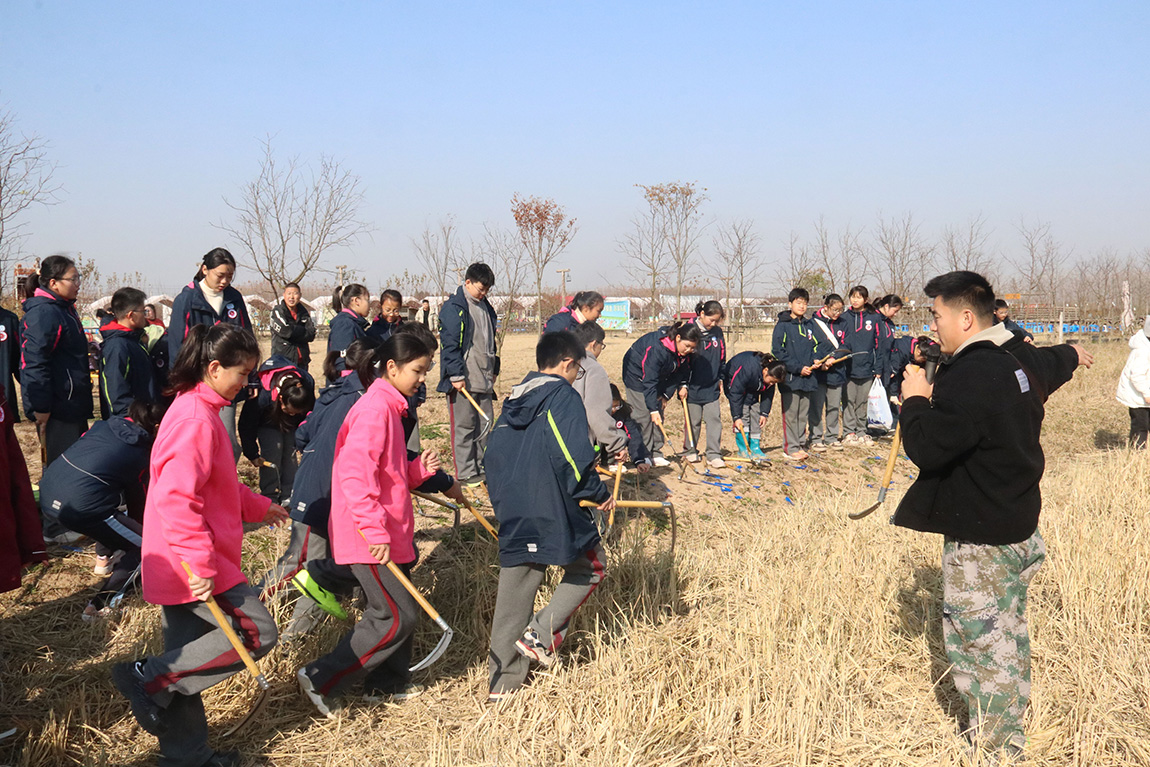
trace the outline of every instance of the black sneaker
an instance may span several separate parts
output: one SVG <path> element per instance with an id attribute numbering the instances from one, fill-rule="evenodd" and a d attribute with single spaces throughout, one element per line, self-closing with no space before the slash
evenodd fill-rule
<path id="1" fill-rule="evenodd" d="M 140 670 L 141 662 L 122 662 L 113 666 L 111 670 L 112 681 L 119 692 L 130 702 L 133 715 L 142 728 L 147 732 L 158 737 L 166 732 L 167 726 L 161 717 L 161 708 L 145 689 L 145 679 Z"/>

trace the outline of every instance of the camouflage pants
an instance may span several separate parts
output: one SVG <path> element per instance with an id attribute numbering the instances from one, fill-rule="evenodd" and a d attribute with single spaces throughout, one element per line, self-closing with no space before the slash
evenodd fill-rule
<path id="1" fill-rule="evenodd" d="M 945 538 L 942 559 L 943 595 L 943 634 L 952 677 L 969 710 L 971 740 L 991 749 L 1007 748 L 1022 749 L 1026 743 L 1021 720 L 1030 699 L 1030 646 L 1025 613 L 1028 586 L 1045 557 L 1045 544 L 1037 530 L 1028 540 L 1017 544 L 998 546 L 977 544 Z"/>

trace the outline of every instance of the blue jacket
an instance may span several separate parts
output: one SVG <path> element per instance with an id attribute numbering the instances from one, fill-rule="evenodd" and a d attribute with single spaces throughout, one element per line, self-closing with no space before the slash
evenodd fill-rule
<path id="1" fill-rule="evenodd" d="M 107 419 L 113 416 L 127 416 L 129 407 L 135 399 L 150 402 L 157 401 L 161 395 L 156 384 L 153 362 L 142 342 L 143 330 L 133 330 L 114 322 L 105 325 L 100 331 L 103 338 L 99 383 L 101 398 L 101 419 Z"/>
<path id="2" fill-rule="evenodd" d="M 266 426 L 284 431 L 284 440 L 291 439 L 301 420 L 302 416 L 285 416 L 281 421 L 274 418 L 278 406 L 273 392 L 277 376 L 282 373 L 293 373 L 299 376 L 306 386 L 314 390 L 314 380 L 308 372 L 281 355 L 273 355 L 263 362 L 256 371 L 259 384 L 258 393 L 244 403 L 242 412 L 238 420 L 237 429 L 243 454 L 252 461 L 259 456 L 258 437 L 259 428 Z"/>
<path id="3" fill-rule="evenodd" d="M 735 355 L 727 364 L 727 371 L 724 381 L 724 391 L 728 399 L 733 420 L 743 418 L 744 411 L 750 405 L 759 403 L 761 415 L 769 415 L 772 406 L 775 386 L 767 384 L 763 379 L 763 371 L 761 359 L 752 351 L 746 351 Z"/>
<path id="4" fill-rule="evenodd" d="M 644 403 L 628 403 L 634 408 L 645 406 L 649 412 L 660 412 L 659 397 L 674 397 L 674 391 L 689 382 L 690 370 L 688 357 L 677 354 L 674 341 L 666 336 L 664 328 L 642 335 L 626 352 L 623 360 L 622 375 L 625 387 L 631 390 L 642 392 L 644 396 Z"/>
<path id="5" fill-rule="evenodd" d="M 152 365 L 153 375 L 157 392 L 163 397 L 168 385 L 171 358 L 167 331 L 159 326 L 153 325 L 146 329 L 142 342 L 147 352 Z M 158 331 L 151 330 L 158 327 Z"/>
<path id="6" fill-rule="evenodd" d="M 725 339 L 722 329 L 717 324 L 709 330 L 704 330 L 700 323 L 698 326 L 703 335 L 703 339 L 688 362 L 690 370 L 687 402 L 702 405 L 716 401 L 719 397 L 726 357 Z"/>
<path id="7" fill-rule="evenodd" d="M 338 313 L 328 322 L 329 328 L 329 333 L 327 345 L 327 352 L 337 351 L 344 352 L 355 341 L 365 337 L 368 326 L 368 320 L 349 309 L 344 309 Z M 335 361 L 335 369 L 341 371 L 346 369 L 343 357 Z M 335 382 L 329 379 L 329 385 Z"/>
<path id="8" fill-rule="evenodd" d="M 913 359 L 913 353 L 917 346 L 917 336 L 904 336 L 895 339 L 890 353 L 887 358 L 887 366 L 884 372 L 884 382 L 889 396 L 899 396 L 901 392 L 901 380 L 906 367 Z"/>
<path id="9" fill-rule="evenodd" d="M 637 465 L 643 462 L 649 461 L 650 457 L 642 437 L 641 429 L 636 421 L 632 418 L 619 419 L 616 414 L 616 427 L 623 430 L 627 438 L 627 445 L 630 458 Z"/>
<path id="10" fill-rule="evenodd" d="M 339 430 L 351 408 L 366 391 L 357 373 L 350 373 L 323 389 L 314 408 L 296 430 L 295 436 L 296 448 L 302 454 L 294 481 L 289 511 L 292 518 L 313 527 L 326 538 L 331 507 L 332 466 L 334 461 L 335 445 Z"/>
<path id="11" fill-rule="evenodd" d="M 572 331 L 581 324 L 575 316 L 572 307 L 566 306 L 561 309 L 557 312 L 549 317 L 544 326 L 544 332 Z"/>
<path id="12" fill-rule="evenodd" d="M 92 417 L 93 405 L 87 341 L 73 301 L 68 301 L 45 289 L 39 288 L 23 304 L 25 313 L 20 328 L 22 351 L 20 381 L 25 414 L 31 418 L 35 412 L 48 413 L 64 421 L 77 422 Z"/>
<path id="13" fill-rule="evenodd" d="M 0 392 L 11 406 L 12 418 L 19 422 L 19 410 L 16 385 L 19 379 L 20 361 L 20 321 L 13 312 L 0 307 Z"/>
<path id="14" fill-rule="evenodd" d="M 851 353 L 864 352 L 841 364 L 846 366 L 849 378 L 857 380 L 881 375 L 882 369 L 877 353 L 879 334 L 878 321 L 882 317 L 876 313 L 865 311 L 859 312 L 848 308 L 841 316 L 846 346 Z"/>
<path id="15" fill-rule="evenodd" d="M 829 353 L 838 358 L 851 354 L 845 345 L 845 334 L 843 317 L 833 320 L 825 316 L 821 308 L 814 313 L 811 319 L 820 345 L 820 358 L 825 358 Z M 840 387 L 846 384 L 848 377 L 847 373 L 849 362 L 843 361 L 836 364 L 829 370 L 819 370 L 815 374 L 820 386 L 824 385 L 828 387 Z M 821 326 L 820 322 L 828 328 L 834 337 L 833 342 Z"/>
<path id="16" fill-rule="evenodd" d="M 442 306 L 439 314 L 440 330 L 441 379 L 436 391 L 446 394 L 453 389 L 451 377 L 466 376 L 465 355 L 473 344 L 474 324 L 471 319 L 468 298 L 464 294 L 465 288 L 461 285 L 457 290 Z M 492 330 L 490 353 L 494 356 L 496 352 L 495 332 L 497 325 L 496 312 L 485 298 L 482 303 L 490 318 Z M 495 355 L 494 375 L 498 376 L 500 371 L 500 359 Z"/>
<path id="17" fill-rule="evenodd" d="M 895 323 L 880 313 L 876 313 L 878 337 L 876 351 L 876 358 L 882 380 L 885 381 L 890 369 L 890 357 L 893 344 L 897 335 L 897 329 Z"/>
<path id="18" fill-rule="evenodd" d="M 818 378 L 813 374 L 804 377 L 800 375 L 801 369 L 812 364 L 823 356 L 822 351 L 828 347 L 820 346 L 814 331 L 815 327 L 814 323 L 805 317 L 797 319 L 792 318 L 788 310 L 780 313 L 772 338 L 772 352 L 787 369 L 786 379 L 781 385 L 793 391 L 814 392 L 818 386 Z"/>
<path id="19" fill-rule="evenodd" d="M 66 525 L 70 518 L 102 520 L 116 512 L 124 495 L 130 502 L 134 497 L 139 499 L 141 509 L 153 439 L 145 430 L 128 418 L 116 416 L 104 421 L 98 421 L 45 470 L 40 483 L 40 504 L 45 513 L 59 514 Z"/>
<path id="20" fill-rule="evenodd" d="M 385 341 L 393 335 L 396 329 L 402 324 L 402 319 L 394 323 L 385 321 L 382 316 L 374 320 L 366 330 L 366 334 L 377 338 L 381 341 Z"/>
<path id="21" fill-rule="evenodd" d="M 1008 316 L 1003 322 L 1003 323 L 1008 330 L 1017 335 L 1021 334 L 1024 337 L 1031 340 L 1034 338 L 1033 334 L 1025 329 Z"/>
<path id="22" fill-rule="evenodd" d="M 577 559 L 599 543 L 600 536 L 590 510 L 579 506 L 580 499 L 601 503 L 610 497 L 610 488 L 602 482 L 595 470 L 597 454 L 588 437 L 589 429 L 582 400 L 572 386 L 558 376 L 532 372 L 512 390 L 491 433 L 483 460 L 493 509 L 499 522 L 500 566 L 508 567 L 524 564 L 565 565 Z"/>
<path id="23" fill-rule="evenodd" d="M 173 302 L 170 323 L 167 330 L 170 360 L 174 362 L 190 328 L 199 325 L 213 325 L 223 322 L 236 325 L 252 332 L 253 328 L 242 294 L 230 285 L 223 290 L 223 313 L 218 315 L 203 294 L 198 281 L 194 280 L 185 286 Z M 246 395 L 241 391 L 240 400 Z"/>

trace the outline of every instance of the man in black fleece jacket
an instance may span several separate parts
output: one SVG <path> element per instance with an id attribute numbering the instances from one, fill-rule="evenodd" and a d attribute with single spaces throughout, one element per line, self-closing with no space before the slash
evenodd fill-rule
<path id="1" fill-rule="evenodd" d="M 968 704 L 970 719 L 969 739 L 977 745 L 1019 753 L 1025 744 L 1021 721 L 1029 699 L 1030 657 L 1025 610 L 1027 586 L 1044 559 L 1045 547 L 1037 526 L 1041 504 L 1039 484 L 1045 466 L 1040 437 L 1046 397 L 1070 378 L 1078 364 L 1091 364 L 1092 357 L 1071 344 L 1042 349 L 1023 343 L 1005 327 L 994 324 L 994 293 L 986 279 L 974 272 L 957 271 L 931 279 L 924 291 L 932 299 L 933 324 L 944 356 L 933 387 L 919 368 L 904 373 L 901 424 L 906 453 L 921 471 L 895 513 L 892 523 L 917 530 L 943 534 L 943 635 L 955 685 Z"/>

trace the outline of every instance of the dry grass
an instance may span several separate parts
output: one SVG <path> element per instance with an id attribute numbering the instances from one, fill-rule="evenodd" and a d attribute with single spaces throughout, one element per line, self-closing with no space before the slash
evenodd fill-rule
<path id="1" fill-rule="evenodd" d="M 680 511 L 680 542 L 675 561 L 612 552 L 608 578 L 577 617 L 560 671 L 537 674 L 519 697 L 499 708 L 485 706 L 486 646 L 497 578 L 495 547 L 480 534 L 441 544 L 443 521 L 421 520 L 422 561 L 414 578 L 457 632 L 445 658 L 418 677 L 431 691 L 401 706 L 352 703 L 334 723 L 315 719 L 296 691 L 293 670 L 333 643 L 346 626 L 331 621 L 300 645 L 262 662 L 274 688 L 262 719 L 222 746 L 242 749 L 247 764 L 301 765 L 394 764 L 743 765 L 955 765 L 963 763 L 956 721 L 960 705 L 947 678 L 939 625 L 939 540 L 884 524 L 915 469 L 902 461 L 887 508 L 858 523 L 845 515 L 872 502 L 879 452 L 814 458 L 803 471 L 777 461 L 760 473 L 728 471 L 735 490 L 676 482 L 677 469 L 646 485 L 643 497 L 659 497 L 664 482 Z M 1099 363 L 1055 395 L 1049 406 L 1044 440 L 1048 457 L 1042 528 L 1050 558 L 1033 583 L 1029 611 L 1035 656 L 1030 761 L 1035 765 L 1150 765 L 1150 588 L 1143 563 L 1150 554 L 1145 524 L 1149 457 L 1116 448 L 1127 430 L 1126 413 L 1111 396 L 1126 350 L 1116 343 L 1098 349 Z M 16 725 L 21 735 L 0 745 L 0 765 L 151 764 L 156 742 L 137 728 L 106 676 L 109 663 L 157 647 L 157 609 L 136 603 L 118 623 L 83 625 L 77 618 L 93 582 L 88 555 L 71 555 L 29 574 L 24 590 L 1 597 L 0 730 Z M 255 692 L 243 675 L 207 696 L 215 733 L 242 714 Z M 247 568 L 255 574 L 271 562 L 286 536 L 263 532 L 249 535 Z M 526 370 L 531 339 L 515 337 L 506 364 L 515 380 Z M 431 428 L 446 420 L 441 402 L 432 401 L 422 417 Z M 626 344 L 614 339 L 603 362 L 616 371 Z M 438 632 L 426 621 L 416 649 L 433 646 Z M 270 605 L 281 617 L 288 604 L 278 595 Z"/>

